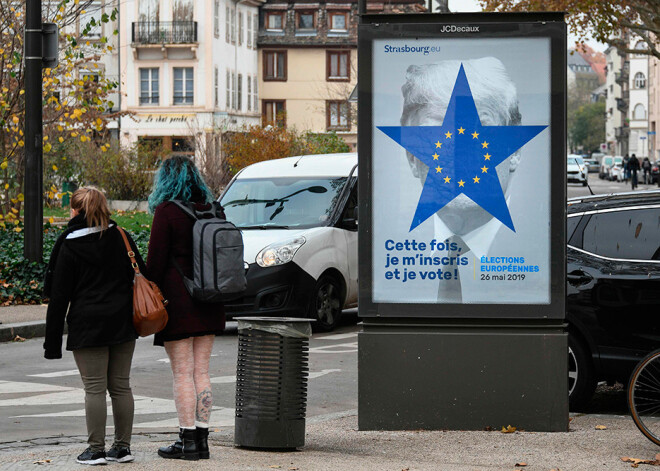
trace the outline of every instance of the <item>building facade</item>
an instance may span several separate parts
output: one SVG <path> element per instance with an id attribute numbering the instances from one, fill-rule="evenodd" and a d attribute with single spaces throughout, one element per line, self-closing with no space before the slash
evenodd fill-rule
<path id="1" fill-rule="evenodd" d="M 649 122 L 648 138 L 649 146 L 649 158 L 653 161 L 660 160 L 660 139 L 657 132 L 660 131 L 660 60 L 651 55 L 649 58 Z"/>
<path id="2" fill-rule="evenodd" d="M 354 150 L 357 142 L 356 107 L 347 101 L 357 82 L 357 0 L 338 0 L 332 3 L 289 0 L 271 0 L 262 6 L 258 39 L 262 121 L 266 124 L 276 124 L 294 128 L 299 131 L 323 132 L 337 132 Z M 424 0 L 398 0 L 394 3 L 367 2 L 368 13 L 412 13 L 426 10 Z"/>
<path id="3" fill-rule="evenodd" d="M 629 93 L 629 101 L 628 118 L 630 131 L 629 138 L 629 153 L 634 154 L 638 157 L 649 157 L 648 130 L 648 117 L 649 97 L 648 93 L 649 61 L 649 56 L 645 54 L 628 54 L 628 59 L 630 64 L 629 83 L 628 81 Z M 633 40 L 631 47 L 643 49 L 645 46 L 642 40 Z"/>
<path id="4" fill-rule="evenodd" d="M 246 124 L 258 124 L 260 115 L 258 97 L 256 30 L 260 0 L 245 0 L 237 2 L 230 0 L 127 0 L 120 3 L 120 63 L 122 92 L 121 110 L 130 114 L 121 119 L 121 144 L 130 146 L 142 141 L 149 141 L 176 155 L 200 156 L 204 152 L 220 153 L 219 135 L 224 131 L 237 129 Z"/>
<path id="5" fill-rule="evenodd" d="M 622 101 L 623 93 L 623 88 L 627 89 L 627 75 L 622 78 L 622 73 L 627 74 L 627 66 L 624 71 L 624 58 L 615 47 L 609 47 L 605 52 L 607 60 L 606 79 L 606 132 L 607 154 L 624 156 L 627 151 L 628 144 L 627 140 L 628 132 L 628 121 L 624 119 L 627 112 L 627 104 Z M 626 84 L 622 87 L 622 83 Z M 624 122 L 626 126 L 624 130 Z"/>

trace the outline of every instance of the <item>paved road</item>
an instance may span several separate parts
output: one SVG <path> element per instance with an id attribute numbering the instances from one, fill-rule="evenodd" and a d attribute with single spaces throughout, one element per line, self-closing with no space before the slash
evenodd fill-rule
<path id="1" fill-rule="evenodd" d="M 84 408 L 84 394 L 81 381 L 70 352 L 65 352 L 62 360 L 43 360 L 42 339 L 33 339 L 22 343 L 0 343 L 0 442 L 12 440 L 29 440 L 42 437 L 85 435 Z M 315 334 L 310 342 L 310 367 L 308 391 L 308 418 L 356 410 L 357 400 L 357 337 L 356 312 L 347 315 L 344 325 L 330 334 Z M 163 348 L 152 346 L 152 337 L 138 340 L 132 371 L 132 384 L 136 401 L 134 433 L 148 433 L 175 430 L 178 425 L 172 394 L 170 366 Z M 211 359 L 211 370 L 214 398 L 214 407 L 211 424 L 213 428 L 233 427 L 237 344 L 236 323 L 230 322 L 225 335 L 216 338 Z M 107 423 L 112 424 L 110 409 Z"/>
<path id="2" fill-rule="evenodd" d="M 597 173 L 589 173 L 589 186 L 594 193 L 595 194 L 603 194 L 623 192 L 627 192 L 632 191 L 630 183 L 614 182 L 599 179 Z M 569 198 L 579 196 L 585 196 L 590 195 L 588 187 L 584 187 L 580 184 L 568 183 L 567 194 Z M 637 190 L 645 190 L 658 189 L 658 185 L 646 185 L 640 184 Z"/>

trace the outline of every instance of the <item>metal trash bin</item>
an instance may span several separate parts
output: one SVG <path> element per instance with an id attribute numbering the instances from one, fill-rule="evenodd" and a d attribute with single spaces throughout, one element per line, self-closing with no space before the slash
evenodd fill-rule
<path id="1" fill-rule="evenodd" d="M 235 318 L 238 322 L 238 353 L 236 383 L 236 408 L 234 441 L 236 446 L 259 448 L 294 449 L 304 446 L 308 367 L 308 346 L 311 335 L 311 319 L 264 317 Z"/>

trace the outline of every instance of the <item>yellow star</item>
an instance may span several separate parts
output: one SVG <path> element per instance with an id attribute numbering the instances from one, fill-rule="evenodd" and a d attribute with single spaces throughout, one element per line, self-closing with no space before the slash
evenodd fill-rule
<path id="1" fill-rule="evenodd" d="M 461 127 L 461 128 L 458 129 L 459 134 L 464 134 L 465 129 Z"/>
<path id="2" fill-rule="evenodd" d="M 451 179 L 451 178 L 447 176 L 447 177 L 444 178 L 444 182 L 446 183 L 450 183 Z"/>
<path id="3" fill-rule="evenodd" d="M 458 182 L 459 186 L 460 187 L 464 187 L 465 182 L 462 180 L 461 180 Z"/>
<path id="4" fill-rule="evenodd" d="M 437 173 L 441 173 L 442 172 L 442 168 L 438 166 L 437 168 L 436 166 L 436 171 Z"/>
<path id="5" fill-rule="evenodd" d="M 438 142 L 435 143 L 436 147 L 437 148 L 441 148 L 442 144 L 442 143 L 438 141 Z"/>
<path id="6" fill-rule="evenodd" d="M 473 139 L 474 139 L 478 138 L 479 134 L 477 132 L 473 132 L 472 135 Z"/>
<path id="7" fill-rule="evenodd" d="M 432 155 L 433 159 L 434 160 L 438 160 L 439 156 L 436 152 L 435 154 Z"/>
<path id="8" fill-rule="evenodd" d="M 482 148 L 488 148 L 488 142 L 484 141 L 482 144 Z"/>
<path id="9" fill-rule="evenodd" d="M 483 173 L 487 173 L 488 168 L 485 166 L 481 168 L 482 172 Z"/>
<path id="10" fill-rule="evenodd" d="M 485 160 L 490 160 L 491 155 L 488 153 L 487 152 L 484 156 Z"/>
<path id="11" fill-rule="evenodd" d="M 448 131 L 449 132 L 445 133 L 445 137 L 449 139 L 450 138 L 452 137 L 452 133 Z"/>
<path id="12" fill-rule="evenodd" d="M 474 177 L 473 178 L 474 183 L 479 183 L 480 179 L 480 178 L 476 176 Z"/>

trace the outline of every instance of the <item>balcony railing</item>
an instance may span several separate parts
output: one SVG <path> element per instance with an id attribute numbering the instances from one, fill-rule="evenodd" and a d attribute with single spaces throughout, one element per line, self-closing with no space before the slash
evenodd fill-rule
<path id="1" fill-rule="evenodd" d="M 191 21 L 174 21 L 172 22 L 134 22 L 132 25 L 132 42 L 135 44 L 189 44 L 197 42 L 197 22 Z"/>

